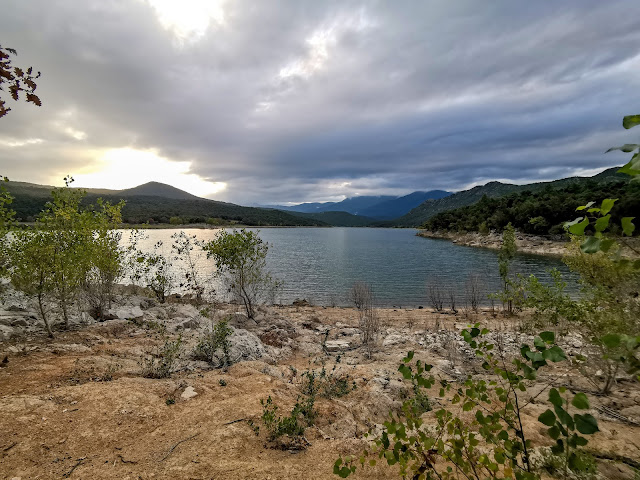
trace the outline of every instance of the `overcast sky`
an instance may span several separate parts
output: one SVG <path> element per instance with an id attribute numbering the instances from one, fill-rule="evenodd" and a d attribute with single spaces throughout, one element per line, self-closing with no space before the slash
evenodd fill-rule
<path id="1" fill-rule="evenodd" d="M 75 176 L 77 186 L 123 188 L 154 180 L 174 185 L 199 195 L 246 205 L 339 200 L 352 195 L 405 194 L 417 190 L 462 189 L 491 180 L 525 182 L 592 173 L 627 161 L 625 153 L 602 154 L 610 146 L 638 140 L 636 132 L 621 129 L 622 115 L 640 113 L 640 2 L 629 1 L 411 1 L 361 2 L 339 1 L 39 0 L 0 0 L 0 45 L 17 49 L 13 64 L 43 71 L 37 88 L 43 107 L 8 101 L 12 111 L 0 120 L 0 173 L 16 180 L 60 185 L 67 172 Z"/>

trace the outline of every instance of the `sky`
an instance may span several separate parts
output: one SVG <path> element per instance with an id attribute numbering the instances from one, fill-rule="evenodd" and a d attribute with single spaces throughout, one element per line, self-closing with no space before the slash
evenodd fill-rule
<path id="1" fill-rule="evenodd" d="M 402 195 L 418 190 L 461 190 L 493 180 L 521 183 L 592 174 L 627 161 L 625 153 L 603 153 L 608 147 L 637 141 L 637 133 L 620 127 L 623 115 L 637 114 L 640 104 L 640 4 L 635 0 L 536 2 L 528 0 L 387 1 L 249 0 L 0 0 L 0 45 L 18 50 L 12 64 L 42 71 L 36 91 L 44 106 L 6 101 L 13 110 L 0 120 L 0 173 L 16 180 L 61 186 L 67 173 L 76 178 L 75 186 L 121 189 L 152 181 L 164 182 L 204 197 L 246 205 L 336 201 L 355 195 Z"/>

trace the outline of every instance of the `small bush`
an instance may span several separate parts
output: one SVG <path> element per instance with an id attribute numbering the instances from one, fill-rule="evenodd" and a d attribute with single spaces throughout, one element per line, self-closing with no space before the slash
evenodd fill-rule
<path id="1" fill-rule="evenodd" d="M 336 361 L 331 371 L 327 372 L 325 366 L 318 372 L 311 370 L 302 373 L 303 382 L 302 389 L 303 393 L 311 397 L 320 396 L 326 398 L 337 398 L 342 397 L 348 394 L 352 391 L 356 389 L 356 384 L 348 374 L 340 374 L 336 373 L 336 369 L 338 361 Z"/>
<path id="2" fill-rule="evenodd" d="M 164 344 L 161 348 L 157 348 L 155 352 L 148 357 L 142 360 L 141 364 L 142 368 L 142 376 L 146 378 L 166 378 L 170 376 L 174 369 L 175 364 L 182 351 L 182 337 L 180 336 L 177 340 L 173 341 L 169 339 L 165 339 Z"/>
<path id="3" fill-rule="evenodd" d="M 217 367 L 225 367 L 231 365 L 230 350 L 230 346 L 229 338 L 234 331 L 229 327 L 226 320 L 222 320 L 209 328 L 209 330 L 202 336 L 191 354 L 194 359 L 206 361 Z"/>
<path id="4" fill-rule="evenodd" d="M 305 426 L 300 417 L 306 418 L 307 425 L 311 425 L 316 416 L 313 413 L 313 404 L 310 405 L 308 400 L 301 404 L 298 401 L 293 408 L 289 416 L 281 416 L 278 414 L 279 406 L 273 402 L 273 400 L 270 395 L 266 401 L 262 400 L 260 402 L 263 408 L 262 421 L 268 433 L 268 439 L 271 441 L 275 440 L 284 435 L 294 438 L 304 436 Z"/>

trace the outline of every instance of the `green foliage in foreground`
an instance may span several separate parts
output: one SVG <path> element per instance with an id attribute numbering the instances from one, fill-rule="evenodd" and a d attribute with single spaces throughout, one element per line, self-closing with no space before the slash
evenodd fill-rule
<path id="1" fill-rule="evenodd" d="M 531 442 L 522 420 L 522 410 L 526 404 L 524 394 L 537 377 L 538 371 L 553 363 L 566 361 L 564 351 L 555 342 L 555 334 L 547 331 L 534 338 L 534 345 L 523 345 L 518 357 L 509 362 L 502 350 L 489 339 L 489 331 L 476 325 L 462 331 L 463 339 L 476 353 L 489 377 L 469 376 L 463 385 L 456 386 L 445 379 L 435 377 L 431 372 L 432 366 L 415 359 L 411 351 L 399 367 L 399 373 L 417 389 L 435 390 L 445 406 L 435 412 L 435 425 L 427 424 L 422 418 L 422 413 L 411 400 L 405 401 L 398 416 L 391 414 L 381 433 L 373 435 L 373 448 L 365 450 L 358 461 L 363 468 L 366 464 L 375 465 L 376 457 L 399 469 L 398 475 L 403 478 L 426 479 L 503 479 L 531 480 L 540 478 L 531 458 Z M 573 413 L 590 408 L 587 398 L 582 392 L 570 397 L 565 390 L 551 389 L 549 395 L 553 408 L 540 415 L 539 421 L 548 427 L 547 434 L 555 443 L 553 453 L 562 454 L 567 464 L 562 466 L 566 472 L 579 472 L 586 464 L 579 449 L 588 443 L 585 437 L 598 431 L 596 419 L 587 413 Z M 358 460 L 352 457 L 340 458 L 335 461 L 333 472 L 344 479 L 356 471 Z"/>

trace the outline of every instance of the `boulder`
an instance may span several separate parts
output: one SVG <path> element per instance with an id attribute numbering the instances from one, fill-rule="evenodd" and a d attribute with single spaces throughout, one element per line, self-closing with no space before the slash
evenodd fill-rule
<path id="1" fill-rule="evenodd" d="M 3 341 L 8 340 L 14 337 L 17 333 L 15 329 L 9 326 L 5 325 L 0 325 L 0 341 Z"/>
<path id="2" fill-rule="evenodd" d="M 329 352 L 340 352 L 348 350 L 352 348 L 351 342 L 347 340 L 329 340 L 324 344 L 325 349 Z"/>
<path id="3" fill-rule="evenodd" d="M 265 348 L 261 341 L 255 334 L 243 329 L 238 329 L 231 327 L 233 332 L 229 338 L 230 346 L 230 357 L 233 363 L 243 360 L 258 360 L 265 355 Z"/>
<path id="4" fill-rule="evenodd" d="M 111 309 L 106 313 L 113 318 L 128 320 L 134 320 L 143 318 L 144 313 L 139 306 L 122 306 Z"/>
<path id="5" fill-rule="evenodd" d="M 406 343 L 409 339 L 405 336 L 400 334 L 389 334 L 383 341 L 382 346 L 385 347 L 402 344 Z"/>
<path id="6" fill-rule="evenodd" d="M 198 395 L 198 394 L 192 386 L 189 386 L 185 388 L 185 389 L 181 394 L 181 399 L 186 400 L 190 399 Z"/>

